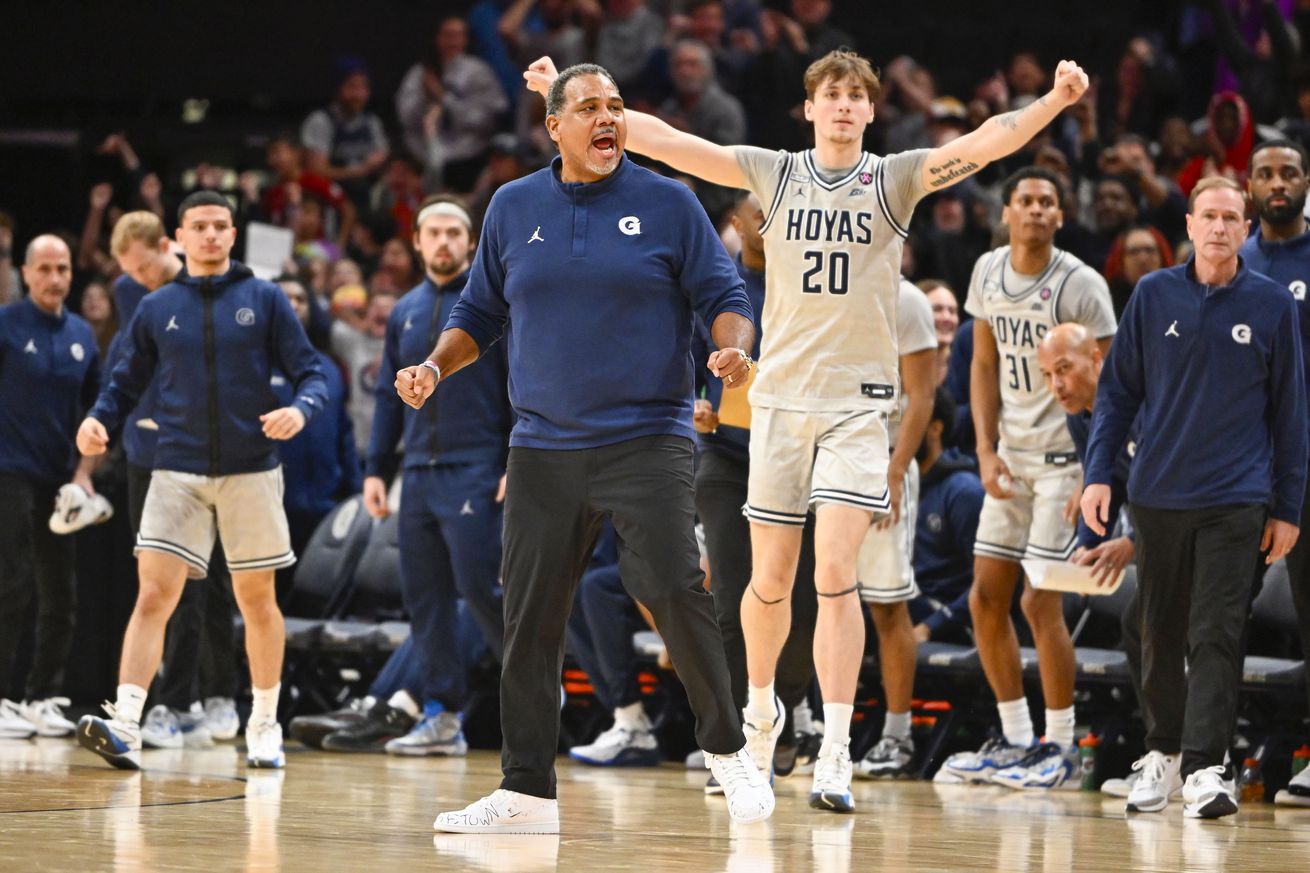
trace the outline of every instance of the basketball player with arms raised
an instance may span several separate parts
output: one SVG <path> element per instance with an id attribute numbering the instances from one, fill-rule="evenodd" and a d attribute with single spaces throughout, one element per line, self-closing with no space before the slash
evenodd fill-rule
<path id="1" fill-rule="evenodd" d="M 897 404 L 899 360 L 895 332 L 901 250 L 914 205 L 929 192 L 945 189 L 1022 146 L 1086 91 L 1087 75 L 1071 60 L 1058 65 L 1054 89 L 1025 108 L 990 119 L 974 131 L 939 148 L 880 157 L 862 151 L 863 132 L 873 119 L 880 83 L 867 60 L 850 51 L 834 51 L 813 63 L 805 74 L 805 115 L 814 125 L 815 149 L 797 153 L 717 145 L 671 127 L 653 116 L 627 110 L 628 148 L 714 184 L 751 190 L 765 207 L 766 292 L 760 369 L 750 397 L 753 407 L 747 513 L 751 523 L 753 569 L 750 592 L 741 602 L 749 678 L 745 731 L 753 760 L 767 773 L 784 717 L 773 691 L 774 666 L 790 629 L 790 597 L 807 509 L 816 506 L 816 587 L 820 598 L 813 656 L 824 698 L 825 736 L 809 801 L 814 808 L 853 812 L 848 734 L 865 637 L 856 580 L 856 556 L 872 522 L 900 505 L 905 469 L 889 469 L 887 417 Z M 525 72 L 529 88 L 544 93 L 556 74 L 552 61 L 542 57 Z"/>

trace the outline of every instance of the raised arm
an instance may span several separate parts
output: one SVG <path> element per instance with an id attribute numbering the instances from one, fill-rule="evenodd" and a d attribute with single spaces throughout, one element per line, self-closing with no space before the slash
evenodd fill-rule
<path id="1" fill-rule="evenodd" d="M 931 151 L 925 161 L 922 180 L 924 186 L 930 192 L 950 187 L 989 164 L 1018 150 L 1049 124 L 1060 112 L 1077 101 L 1088 88 L 1088 76 L 1075 62 L 1066 60 L 1058 64 L 1053 90 L 1023 108 L 991 117 L 975 130 Z"/>
<path id="2" fill-rule="evenodd" d="M 745 188 L 746 181 L 738 163 L 734 147 L 720 145 L 676 129 L 654 116 L 625 108 L 627 127 L 626 149 L 662 162 L 680 171 L 717 185 L 734 188 Z M 557 74 L 553 61 L 548 57 L 542 57 L 531 64 L 523 74 L 528 88 L 545 97 Z"/>

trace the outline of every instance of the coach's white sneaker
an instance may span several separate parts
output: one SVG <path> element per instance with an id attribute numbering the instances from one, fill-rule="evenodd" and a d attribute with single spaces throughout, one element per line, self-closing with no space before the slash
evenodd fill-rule
<path id="1" fill-rule="evenodd" d="M 498 789 L 491 794 L 457 811 L 443 812 L 436 817 L 433 827 L 437 831 L 455 833 L 559 834 L 558 800 L 538 797 L 504 789 Z"/>
<path id="2" fill-rule="evenodd" d="M 45 737 L 60 737 L 71 736 L 75 730 L 75 725 L 62 714 L 62 707 L 70 705 L 70 700 L 65 697 L 54 697 L 41 700 L 33 700 L 22 705 L 22 714 L 34 727 L 38 736 Z"/>
<path id="3" fill-rule="evenodd" d="M 743 709 L 743 731 L 746 741 L 745 749 L 766 780 L 772 783 L 774 751 L 785 724 L 785 713 L 780 698 L 774 697 L 775 717 L 769 721 L 754 720 L 747 709 Z"/>
<path id="4" fill-rule="evenodd" d="M 254 768 L 272 768 L 277 769 L 285 767 L 282 727 L 276 720 L 269 719 L 259 722 L 248 722 L 246 729 L 247 759 L 248 766 Z"/>
<path id="5" fill-rule="evenodd" d="M 1225 769 L 1224 765 L 1215 765 L 1190 773 L 1183 786 L 1184 818 L 1217 818 L 1234 814 L 1238 811 L 1238 806 L 1231 783 L 1224 779 Z"/>
<path id="6" fill-rule="evenodd" d="M 1126 811 L 1140 813 L 1161 811 L 1167 806 L 1170 795 L 1183 788 L 1180 773 L 1181 755 L 1167 755 L 1157 751 L 1149 751 L 1132 765 L 1137 777 L 1127 797 Z"/>
<path id="7" fill-rule="evenodd" d="M 730 815 L 735 822 L 744 824 L 760 821 L 769 817 L 775 809 L 775 798 L 768 780 L 755 764 L 745 746 L 735 754 L 721 755 L 705 752 L 706 765 L 724 793 Z"/>

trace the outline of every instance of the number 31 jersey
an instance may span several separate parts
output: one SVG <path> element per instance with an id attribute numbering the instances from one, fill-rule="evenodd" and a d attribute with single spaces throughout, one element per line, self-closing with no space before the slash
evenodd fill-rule
<path id="1" fill-rule="evenodd" d="M 1098 340 L 1114 335 L 1116 323 L 1108 287 L 1101 275 L 1068 252 L 1054 248 L 1045 269 L 1037 276 L 1018 273 L 1012 266 L 1009 245 L 980 256 L 972 273 L 965 311 L 988 322 L 997 346 L 1000 390 L 999 434 L 1001 446 L 1011 453 L 1071 453 L 1074 447 L 1065 422 L 1065 413 L 1044 383 L 1037 361 L 1037 345 L 1056 324 L 1072 322 L 1084 325 Z"/>
<path id="2" fill-rule="evenodd" d="M 816 166 L 813 151 L 792 153 L 741 146 L 734 150 L 749 189 L 757 196 L 766 215 L 761 229 L 767 258 L 760 369 L 749 396 L 753 405 L 804 411 L 894 410 L 900 387 L 896 327 L 902 248 L 914 205 L 926 194 L 920 177 L 927 149 L 881 157 L 864 152 L 856 166 L 831 174 Z"/>

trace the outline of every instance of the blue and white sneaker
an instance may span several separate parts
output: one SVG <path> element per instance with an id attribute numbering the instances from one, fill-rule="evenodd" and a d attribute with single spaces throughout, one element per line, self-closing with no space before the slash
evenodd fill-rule
<path id="1" fill-rule="evenodd" d="M 247 766 L 254 768 L 280 769 L 285 767 L 282 728 L 276 720 L 268 719 L 260 722 L 248 721 L 245 736 L 247 748 Z"/>
<path id="2" fill-rule="evenodd" d="M 1080 787 L 1075 775 L 1079 772 L 1080 764 L 1076 746 L 1065 747 L 1053 742 L 1041 742 L 1032 748 L 1027 756 L 1014 764 L 995 773 L 991 779 L 993 783 L 1017 790 L 1054 790 L 1063 788 L 1076 789 Z"/>
<path id="3" fill-rule="evenodd" d="M 1002 735 L 990 738 L 977 752 L 961 752 L 950 756 L 934 776 L 934 783 L 988 783 L 995 773 L 1013 765 L 1027 756 L 1031 749 L 1010 744 Z"/>
<path id="4" fill-rule="evenodd" d="M 426 716 L 407 734 L 388 741 L 385 746 L 386 753 L 403 756 L 440 756 L 455 757 L 467 755 L 468 745 L 462 731 L 462 724 L 458 716 L 445 710 Z"/>
<path id="5" fill-rule="evenodd" d="M 111 719 L 105 719 L 92 715 L 83 716 L 77 726 L 76 734 L 80 745 L 97 754 L 114 767 L 127 770 L 139 770 L 141 766 L 142 732 L 139 725 L 118 719 L 116 710 L 113 704 L 106 702 L 102 706 Z"/>
<path id="6" fill-rule="evenodd" d="M 848 744 L 834 744 L 821 751 L 816 762 L 809 804 L 812 808 L 842 813 L 850 813 L 854 811 L 853 795 L 851 789 L 853 766 L 850 757 Z"/>
<path id="7" fill-rule="evenodd" d="M 638 767 L 655 766 L 662 763 L 663 758 L 655 736 L 646 724 L 634 728 L 617 724 L 600 734 L 592 744 L 571 747 L 569 753 L 571 759 L 594 766 L 623 767 Z"/>

